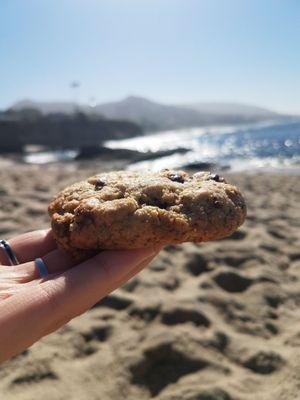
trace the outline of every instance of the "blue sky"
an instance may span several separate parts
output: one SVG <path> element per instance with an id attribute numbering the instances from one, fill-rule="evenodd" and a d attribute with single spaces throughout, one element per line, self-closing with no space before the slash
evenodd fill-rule
<path id="1" fill-rule="evenodd" d="M 76 97 L 82 102 L 87 102 L 94 98 L 96 102 L 115 100 L 131 94 L 144 96 L 164 102 L 179 103 L 198 101 L 235 101 L 266 106 L 276 110 L 300 114 L 300 0 L 0 0 L 0 108 L 7 107 L 17 100 L 27 98 L 42 100 L 70 100 L 74 95 L 69 85 L 73 79 L 82 82 Z"/>

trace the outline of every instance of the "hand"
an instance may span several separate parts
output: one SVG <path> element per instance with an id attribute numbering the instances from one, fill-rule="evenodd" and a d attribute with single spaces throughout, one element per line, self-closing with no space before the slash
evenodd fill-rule
<path id="1" fill-rule="evenodd" d="M 21 264 L 16 266 L 10 266 L 0 265 L 0 363 L 21 352 L 46 335 L 56 330 L 75 317 L 83 313 L 104 297 L 127 281 L 147 265 L 157 255 L 157 250 L 153 248 L 113 251 L 103 251 L 96 256 L 75 266 L 69 256 L 62 251 L 57 249 L 51 231 L 36 231 L 13 238 L 9 242 Z M 45 278 L 41 279 L 33 260 L 41 256 L 50 275 Z M 1 252 L 0 263 L 6 263 L 5 254 Z"/>

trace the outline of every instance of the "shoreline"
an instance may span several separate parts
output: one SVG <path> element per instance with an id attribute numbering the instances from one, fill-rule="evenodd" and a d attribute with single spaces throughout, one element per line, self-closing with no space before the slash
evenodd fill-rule
<path id="1" fill-rule="evenodd" d="M 0 155 L 0 165 L 2 169 L 10 168 L 15 165 L 22 166 L 31 166 L 43 168 L 43 169 L 61 167 L 73 165 L 73 169 L 77 169 L 81 165 L 88 165 L 92 163 L 97 165 L 101 165 L 104 163 L 112 163 L 117 162 L 124 166 L 127 169 L 133 169 L 138 170 L 141 164 L 142 169 L 145 169 L 144 165 L 149 165 L 149 169 L 154 166 L 156 161 L 159 166 L 162 157 L 161 152 L 155 153 L 145 153 L 129 150 L 127 155 L 127 150 L 120 149 L 120 150 L 104 153 L 104 158 L 100 156 L 96 156 L 90 160 L 84 159 L 55 160 L 50 157 L 50 161 L 46 162 L 26 162 L 24 159 L 24 155 Z M 253 166 L 246 169 L 242 168 L 237 169 L 218 165 L 210 165 L 210 162 L 199 163 L 200 168 L 195 168 L 188 165 L 181 167 L 174 167 L 170 166 L 169 169 L 180 169 L 189 171 L 208 170 L 216 171 L 225 174 L 246 174 L 251 175 L 260 174 L 283 175 L 300 175 L 300 165 L 293 165 L 282 167 L 270 167 L 266 166 L 262 167 L 257 167 Z M 175 156 L 187 152 L 187 150 L 183 148 L 179 148 L 177 152 L 176 149 L 169 157 Z M 53 152 L 45 152 L 50 154 Z M 249 162 L 251 165 L 251 160 Z"/>
<path id="2" fill-rule="evenodd" d="M 212 168 L 223 171 L 228 170 L 239 173 L 244 172 L 264 173 L 299 174 L 300 164 L 300 121 L 286 123 L 246 125 L 231 127 L 212 127 L 175 130 L 139 136 L 132 138 L 106 141 L 98 145 L 86 145 L 81 148 L 77 148 L 61 150 L 46 150 L 41 152 L 33 151 L 11 156 L 17 160 L 42 165 L 48 162 L 63 161 L 71 162 L 77 160 L 94 160 L 98 164 L 101 160 L 110 162 L 118 158 L 129 164 L 129 169 L 143 169 L 158 170 L 166 168 L 177 169 L 208 169 Z M 2 157 L 2 164 L 9 164 L 8 154 L 4 162 Z"/>

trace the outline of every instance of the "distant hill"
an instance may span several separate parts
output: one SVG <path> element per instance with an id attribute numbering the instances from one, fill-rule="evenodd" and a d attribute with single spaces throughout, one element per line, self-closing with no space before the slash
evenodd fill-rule
<path id="1" fill-rule="evenodd" d="M 278 113 L 269 110 L 261 107 L 251 105 L 229 102 L 198 102 L 200 103 L 183 104 L 181 107 L 192 109 L 203 112 L 203 113 L 223 115 L 232 115 L 251 116 L 253 117 L 258 116 L 262 117 L 267 118 L 271 117 L 275 115 L 278 116 Z"/>
<path id="2" fill-rule="evenodd" d="M 248 105 L 231 103 L 222 103 L 218 102 L 214 103 L 199 103 L 176 105 L 168 105 L 159 103 L 140 97 L 130 96 L 120 101 L 101 104 L 91 107 L 84 105 L 80 105 L 70 102 L 36 102 L 29 100 L 24 100 L 13 105 L 12 109 L 17 110 L 28 108 L 35 108 L 45 114 L 52 113 L 72 113 L 79 111 L 100 115 L 106 118 L 113 119 L 131 120 L 141 125 L 145 131 L 171 129 L 199 126 L 218 125 L 229 125 L 247 123 L 254 123 L 273 120 L 282 120 L 288 117 L 263 108 Z"/>

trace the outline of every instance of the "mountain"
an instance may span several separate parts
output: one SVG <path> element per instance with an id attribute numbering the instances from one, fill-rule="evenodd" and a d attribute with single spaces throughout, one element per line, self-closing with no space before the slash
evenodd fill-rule
<path id="1" fill-rule="evenodd" d="M 258 117 L 258 116 L 263 117 L 273 117 L 279 114 L 264 108 L 256 106 L 244 104 L 229 102 L 200 102 L 198 103 L 184 104 L 180 106 L 182 107 L 199 111 L 210 114 L 227 115 L 236 115 Z"/>
<path id="2" fill-rule="evenodd" d="M 141 125 L 146 131 L 155 130 L 163 130 L 199 126 L 244 124 L 261 122 L 273 120 L 281 120 L 287 117 L 260 107 L 241 104 L 229 103 L 199 103 L 175 105 L 169 105 L 156 102 L 141 97 L 131 96 L 120 101 L 101 104 L 91 107 L 84 105 L 80 105 L 70 102 L 37 102 L 26 100 L 19 102 L 12 106 L 12 109 L 17 110 L 24 108 L 35 108 L 39 110 L 43 113 L 73 113 L 76 111 L 97 114 L 110 119 L 124 119 L 133 121 Z"/>
<path id="3" fill-rule="evenodd" d="M 281 115 L 263 108 L 241 104 L 229 103 L 201 103 L 178 105 L 166 105 L 155 102 L 139 97 L 130 96 L 121 101 L 97 105 L 95 111 L 109 118 L 120 118 L 133 120 L 147 129 L 170 129 L 197 126 L 210 125 L 218 125 L 244 123 L 252 123 L 281 118 Z"/>
<path id="4" fill-rule="evenodd" d="M 131 96 L 118 102 L 114 102 L 97 105 L 94 109 L 96 112 L 108 118 L 119 119 L 128 119 L 137 122 L 147 130 L 171 129 L 192 126 L 197 126 L 205 124 L 204 116 L 200 116 L 199 111 L 187 109 L 180 107 L 158 103 L 144 98 Z"/>

